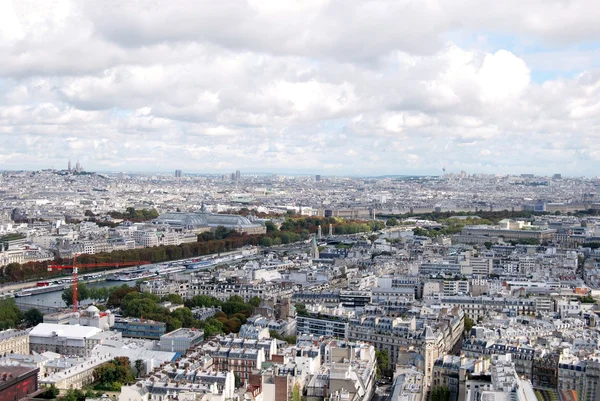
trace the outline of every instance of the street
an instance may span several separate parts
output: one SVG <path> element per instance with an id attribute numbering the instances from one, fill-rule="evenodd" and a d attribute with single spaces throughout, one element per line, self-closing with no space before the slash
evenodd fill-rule
<path id="1" fill-rule="evenodd" d="M 388 385 L 377 386 L 371 399 L 371 401 L 387 401 L 390 395 L 391 388 L 392 386 L 388 384 Z"/>

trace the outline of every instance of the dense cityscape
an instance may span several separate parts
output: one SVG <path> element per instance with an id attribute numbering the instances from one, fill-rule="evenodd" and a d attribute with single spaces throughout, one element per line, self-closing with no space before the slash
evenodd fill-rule
<path id="1" fill-rule="evenodd" d="M 572 399 L 596 399 L 599 373 L 600 204 L 596 197 L 600 183 L 597 179 L 519 175 L 444 174 L 440 176 L 352 177 L 260 175 L 237 172 L 225 175 L 201 175 L 182 172 L 155 174 L 92 173 L 70 163 L 64 170 L 6 171 L 1 176 L 2 303 L 0 309 L 0 368 L 7 394 L 69 400 L 113 398 L 123 401 L 200 400 L 391 400 Z"/>
<path id="2" fill-rule="evenodd" d="M 600 2 L 596 0 L 100 0 L 0 0 L 0 401 L 600 401 Z"/>

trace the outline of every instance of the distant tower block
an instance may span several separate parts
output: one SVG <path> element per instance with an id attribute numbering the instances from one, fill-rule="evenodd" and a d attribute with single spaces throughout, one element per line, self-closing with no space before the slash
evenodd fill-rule
<path id="1" fill-rule="evenodd" d="M 181 178 L 182 176 L 182 170 L 175 170 L 175 177 L 177 178 Z"/>
<path id="2" fill-rule="evenodd" d="M 71 172 L 72 170 L 72 166 L 71 161 L 69 158 L 68 165 L 68 171 Z"/>
<path id="3" fill-rule="evenodd" d="M 329 236 L 332 236 L 333 234 L 333 225 L 331 224 L 329 224 Z"/>
<path id="4" fill-rule="evenodd" d="M 318 227 L 318 238 L 321 239 L 322 237 L 322 228 L 320 224 Z"/>
<path id="5" fill-rule="evenodd" d="M 315 181 L 318 182 L 320 182 L 321 178 L 321 175 L 316 175 L 315 177 Z"/>

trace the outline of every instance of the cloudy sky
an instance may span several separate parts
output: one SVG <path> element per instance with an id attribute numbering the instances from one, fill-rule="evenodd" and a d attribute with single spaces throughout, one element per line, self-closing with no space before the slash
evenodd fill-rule
<path id="1" fill-rule="evenodd" d="M 0 169 L 65 168 L 69 158 L 80 161 L 88 170 L 222 172 L 233 171 L 319 173 L 326 175 L 440 174 L 444 165 L 448 172 L 532 173 L 595 176 L 600 162 L 600 3 L 596 0 L 375 0 L 232 0 L 116 1 L 4 0 L 0 4 Z"/>

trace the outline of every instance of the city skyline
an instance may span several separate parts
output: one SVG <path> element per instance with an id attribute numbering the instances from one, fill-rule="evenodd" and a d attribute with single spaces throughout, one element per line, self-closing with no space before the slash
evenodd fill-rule
<path id="1" fill-rule="evenodd" d="M 599 28 L 593 17 L 599 6 L 590 0 L 573 2 L 547 1 L 489 3 L 485 8 L 473 0 L 419 2 L 377 1 L 316 1 L 297 3 L 258 1 L 156 3 L 110 2 L 91 4 L 64 0 L 59 2 L 5 2 L 0 5 L 0 53 L 5 61 L 0 69 L 0 170 L 62 168 L 66 159 L 78 160 L 90 171 L 170 171 L 230 173 L 236 170 L 350 176 L 411 175 L 441 175 L 442 171 L 511 174 L 595 176 L 600 159 L 597 111 L 600 107 Z"/>
<path id="2" fill-rule="evenodd" d="M 377 179 L 399 177 L 440 177 L 446 175 L 454 175 L 459 176 L 465 173 L 466 177 L 470 177 L 479 175 L 514 176 L 522 176 L 527 178 L 538 177 L 547 177 L 555 179 L 583 178 L 590 179 L 595 179 L 599 177 L 598 175 L 590 176 L 581 175 L 577 176 L 564 175 L 560 173 L 542 174 L 534 174 L 526 172 L 510 174 L 510 173 L 495 172 L 489 173 L 458 171 L 444 171 L 440 174 L 381 174 L 383 175 L 338 174 L 324 175 L 313 172 L 298 172 L 281 170 L 272 172 L 268 171 L 241 171 L 237 168 L 235 172 L 227 171 L 184 171 L 180 169 L 175 169 L 175 175 L 177 179 L 187 175 L 198 176 L 229 176 L 237 173 L 250 176 L 273 175 L 295 176 L 302 177 L 318 177 L 317 181 L 330 177 L 365 178 L 373 178 Z M 165 170 L 109 170 L 89 171 L 79 167 L 84 171 L 92 173 L 99 173 L 118 174 L 122 173 L 133 174 L 156 174 L 173 175 L 173 171 Z M 52 166 L 48 169 L 59 171 L 72 171 L 68 164 L 67 168 L 63 168 Z M 20 169 L 10 170 L 0 170 L 0 172 L 21 171 L 35 171 L 48 170 L 43 168 L 39 170 Z M 181 175 L 177 176 L 178 171 Z"/>
<path id="3" fill-rule="evenodd" d="M 512 173 L 494 172 L 490 173 L 459 171 L 448 171 L 444 168 L 441 174 L 383 174 L 379 175 L 375 174 L 368 175 L 352 174 L 338 174 L 324 175 L 317 172 L 302 172 L 281 170 L 277 171 L 242 171 L 238 168 L 233 171 L 204 171 L 188 170 L 184 171 L 176 168 L 174 171 L 176 177 L 181 177 L 186 175 L 203 176 L 220 176 L 218 175 L 234 176 L 236 180 L 239 180 L 241 175 L 257 176 L 264 175 L 276 175 L 281 174 L 287 176 L 311 176 L 318 181 L 327 177 L 370 178 L 374 178 L 378 179 L 396 177 L 438 177 L 446 175 L 453 175 L 469 177 L 479 175 L 513 176 L 534 177 L 549 177 L 555 179 L 583 178 L 594 179 L 598 178 L 598 175 L 590 176 L 581 175 L 577 176 L 566 175 L 556 172 L 549 174 L 533 174 L 529 172 Z M 173 171 L 165 170 L 99 170 L 86 172 L 117 174 L 121 173 L 136 174 L 158 174 L 173 175 Z M 72 164 L 70 158 L 67 163 L 67 168 L 52 166 L 49 169 L 60 171 L 71 171 Z M 1 171 L 36 171 L 27 169 L 11 170 L 0 170 Z M 86 171 L 78 160 L 77 165 L 81 171 Z M 75 166 L 72 170 L 76 171 Z M 39 170 L 47 170 L 43 168 Z M 180 175 L 177 176 L 178 171 Z"/>

